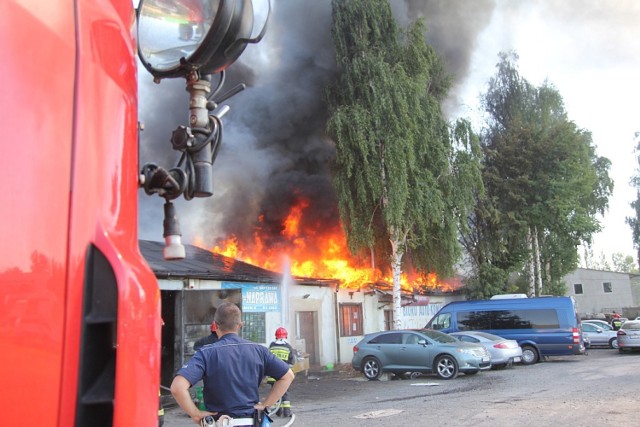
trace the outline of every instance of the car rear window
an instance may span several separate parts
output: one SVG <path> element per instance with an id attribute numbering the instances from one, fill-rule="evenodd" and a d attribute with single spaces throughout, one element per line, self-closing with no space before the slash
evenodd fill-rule
<path id="1" fill-rule="evenodd" d="M 627 321 L 629 322 L 625 322 L 621 328 L 621 329 L 628 330 L 640 330 L 640 322 L 632 321 Z"/>
<path id="2" fill-rule="evenodd" d="M 501 337 L 496 335 L 483 332 L 474 332 L 475 335 L 493 341 L 499 340 L 503 340 L 503 338 Z"/>

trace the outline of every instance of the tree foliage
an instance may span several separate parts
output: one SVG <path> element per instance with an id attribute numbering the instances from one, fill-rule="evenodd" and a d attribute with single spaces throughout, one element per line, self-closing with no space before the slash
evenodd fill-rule
<path id="1" fill-rule="evenodd" d="M 612 271 L 624 273 L 631 273 L 638 274 L 638 269 L 637 264 L 632 256 L 618 252 L 611 254 L 608 259 L 604 252 L 600 252 L 599 257 L 596 261 L 592 253 L 589 254 L 590 258 L 588 262 L 587 268 L 590 268 L 607 271 Z"/>
<path id="2" fill-rule="evenodd" d="M 608 174 L 610 163 L 608 159 L 596 156 L 590 133 L 569 120 L 560 93 L 547 82 L 538 87 L 531 84 L 518 73 L 516 54 L 501 54 L 495 76 L 490 79 L 487 92 L 482 96 L 482 104 L 487 116 L 487 123 L 483 133 L 484 168 L 483 179 L 487 196 L 478 199 L 475 212 L 469 219 L 473 231 L 462 237 L 476 271 L 476 278 L 486 297 L 498 285 L 483 281 L 483 271 L 501 269 L 508 273 L 533 271 L 542 284 L 542 289 L 536 289 L 535 293 L 555 294 L 563 292 L 561 279 L 578 265 L 578 246 L 583 242 L 590 242 L 592 235 L 601 229 L 596 216 L 605 212 L 613 186 Z M 533 294 L 530 288 L 520 290 Z M 502 288 L 508 288 L 508 283 L 502 283 Z"/>
<path id="3" fill-rule="evenodd" d="M 441 109 L 441 103 L 450 89 L 451 77 L 446 73 L 442 60 L 424 39 L 425 27 L 420 20 L 403 32 L 396 24 L 387 0 L 333 0 L 333 36 L 339 73 L 337 82 L 326 91 L 330 114 L 327 131 L 335 142 L 337 151 L 334 180 L 342 220 L 350 249 L 355 253 L 373 248 L 390 265 L 394 275 L 395 302 L 399 308 L 399 271 L 404 254 L 410 252 L 412 265 L 422 271 L 448 275 L 461 252 L 456 238 L 460 219 L 468 215 L 473 205 L 473 191 L 481 186 L 479 141 L 468 122 L 459 121 L 452 130 Z"/>
<path id="4" fill-rule="evenodd" d="M 626 220 L 627 224 L 631 227 L 632 233 L 632 238 L 634 247 L 637 251 L 637 263 L 640 264 L 640 131 L 635 134 L 637 142 L 635 151 L 636 151 L 638 166 L 637 173 L 631 180 L 631 184 L 636 188 L 637 194 L 636 200 L 630 203 L 635 213 L 635 217 L 627 217 Z"/>

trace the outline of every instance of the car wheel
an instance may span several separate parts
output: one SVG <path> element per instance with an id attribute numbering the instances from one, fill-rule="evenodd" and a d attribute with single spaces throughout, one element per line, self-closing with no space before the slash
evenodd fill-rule
<path id="1" fill-rule="evenodd" d="M 435 364 L 435 370 L 437 375 L 441 378 L 446 380 L 453 379 L 457 376 L 458 372 L 458 366 L 457 362 L 453 356 L 447 355 L 442 355 L 436 359 Z"/>
<path id="2" fill-rule="evenodd" d="M 522 347 L 522 363 L 525 365 L 531 365 L 537 363 L 539 359 L 539 355 L 537 350 L 532 346 L 528 345 L 526 345 Z"/>
<path id="3" fill-rule="evenodd" d="M 617 338 L 611 338 L 609 341 L 609 346 L 613 349 L 617 349 L 619 347 L 618 344 Z"/>
<path id="4" fill-rule="evenodd" d="M 382 370 L 380 363 L 377 359 L 373 357 L 369 357 L 364 360 L 362 371 L 365 377 L 370 380 L 377 380 L 381 376 Z"/>

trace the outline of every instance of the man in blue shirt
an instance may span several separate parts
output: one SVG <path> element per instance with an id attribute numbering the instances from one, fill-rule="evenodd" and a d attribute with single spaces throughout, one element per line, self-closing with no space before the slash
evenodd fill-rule
<path id="1" fill-rule="evenodd" d="M 218 342 L 201 348 L 194 355 L 178 372 L 171 385 L 171 391 L 176 401 L 195 423 L 199 423 L 206 415 L 213 415 L 216 420 L 224 415 L 234 419 L 233 426 L 252 426 L 254 409 L 261 410 L 272 405 L 286 392 L 295 376 L 287 363 L 279 359 L 265 347 L 259 344 L 240 338 L 238 334 L 242 326 L 240 309 L 233 303 L 225 302 L 217 309 L 214 318 L 217 328 Z M 188 389 L 202 379 L 204 386 L 203 392 L 204 400 L 207 411 L 200 411 L 193 402 Z M 262 403 L 259 398 L 259 386 L 265 376 L 270 376 L 277 380 Z"/>

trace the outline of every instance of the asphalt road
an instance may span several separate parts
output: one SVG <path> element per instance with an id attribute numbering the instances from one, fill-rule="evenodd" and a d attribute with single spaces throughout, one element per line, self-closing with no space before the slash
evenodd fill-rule
<path id="1" fill-rule="evenodd" d="M 393 379 L 367 382 L 362 375 L 346 369 L 339 373 L 307 380 L 298 376 L 290 391 L 295 419 L 275 419 L 274 426 L 279 427 L 287 425 L 302 426 L 462 426 L 640 426 L 637 397 L 640 386 L 640 352 L 629 354 L 618 354 L 617 349 L 590 349 L 588 356 L 556 357 L 532 366 L 517 365 L 502 370 L 482 372 L 474 376 L 459 375 L 457 379 L 445 381 L 431 374 L 412 379 Z M 176 408 L 167 411 L 165 426 L 193 426 L 189 419 Z"/>

